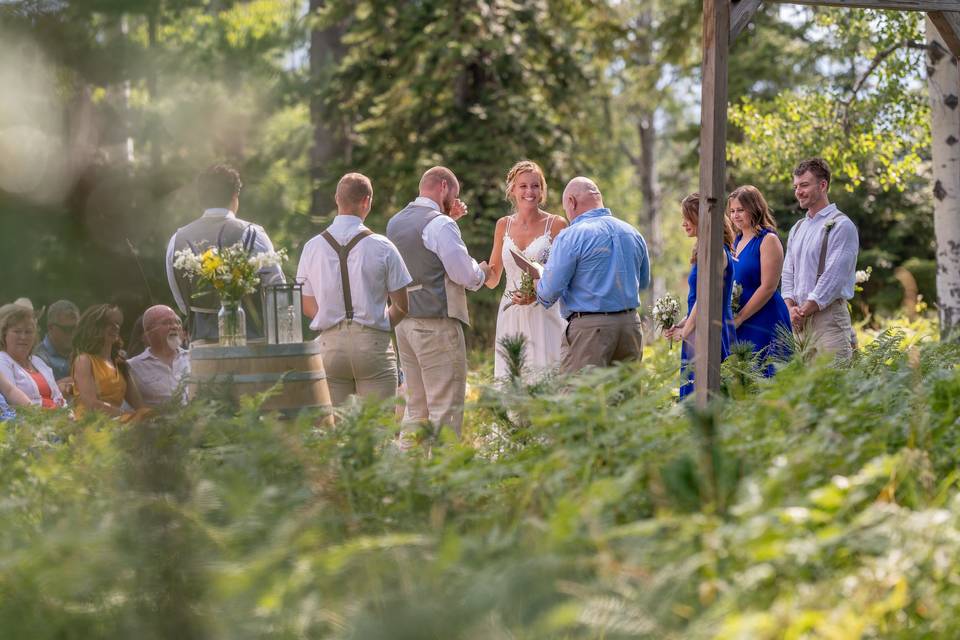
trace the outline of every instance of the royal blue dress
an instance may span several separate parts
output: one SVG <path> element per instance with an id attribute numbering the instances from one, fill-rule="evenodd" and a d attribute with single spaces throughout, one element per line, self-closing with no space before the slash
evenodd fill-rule
<path id="1" fill-rule="evenodd" d="M 789 335 L 791 331 L 790 314 L 778 289 L 761 308 L 736 329 L 737 342 L 751 342 L 754 351 L 763 359 L 772 357 L 783 358 L 789 357 L 791 348 L 780 339 L 781 331 Z M 760 248 L 764 237 L 772 231 L 763 228 L 741 251 L 734 266 L 734 280 L 742 286 L 738 308 L 744 308 L 761 284 L 761 261 Z M 772 364 L 764 368 L 764 374 L 767 378 L 773 375 L 774 371 Z M 737 237 L 736 246 L 741 240 L 742 235 Z"/>
<path id="2" fill-rule="evenodd" d="M 726 265 L 723 277 L 723 324 L 721 334 L 721 359 L 726 359 L 729 355 L 731 345 L 736 341 L 736 333 L 731 304 L 734 275 L 733 259 L 729 250 L 725 245 Z M 681 349 L 681 377 L 680 398 L 682 399 L 693 393 L 694 388 L 693 353 L 693 343 L 684 340 Z M 696 301 L 697 277 L 697 265 L 694 264 L 688 278 L 689 291 L 687 319 Z"/>

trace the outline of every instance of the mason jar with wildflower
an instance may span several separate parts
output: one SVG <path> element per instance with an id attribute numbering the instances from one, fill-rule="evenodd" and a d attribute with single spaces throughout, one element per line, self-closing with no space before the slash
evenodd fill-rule
<path id="1" fill-rule="evenodd" d="M 251 255 L 250 248 L 241 243 L 226 247 L 210 247 L 199 255 L 189 248 L 175 252 L 174 267 L 183 273 L 197 285 L 201 295 L 204 289 L 212 289 L 218 296 L 221 306 L 218 316 L 219 342 L 223 346 L 243 346 L 246 342 L 246 330 L 245 313 L 241 305 L 242 296 L 256 293 L 260 285 L 260 271 L 266 268 L 279 266 L 286 257 L 284 250 L 260 253 Z"/>

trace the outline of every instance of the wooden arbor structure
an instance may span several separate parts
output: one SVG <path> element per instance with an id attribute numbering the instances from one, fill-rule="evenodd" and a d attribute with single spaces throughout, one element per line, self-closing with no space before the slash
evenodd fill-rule
<path id="1" fill-rule="evenodd" d="M 730 44 L 747 25 L 764 1 L 775 4 L 784 3 L 852 8 L 862 8 L 926 12 L 954 56 L 960 57 L 960 0 L 703 0 L 703 47 L 700 155 L 700 209 L 698 235 L 700 239 L 697 261 L 700 266 L 696 293 L 700 312 L 696 317 L 695 358 L 694 366 L 696 403 L 703 408 L 713 393 L 719 389 L 721 352 L 723 258 L 723 218 L 726 206 L 725 189 L 728 86 L 728 58 Z"/>

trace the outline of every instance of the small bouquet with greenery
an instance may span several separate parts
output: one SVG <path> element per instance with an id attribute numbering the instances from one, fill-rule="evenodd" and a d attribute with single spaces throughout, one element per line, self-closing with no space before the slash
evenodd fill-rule
<path id="1" fill-rule="evenodd" d="M 734 280 L 732 287 L 732 291 L 731 308 L 733 313 L 735 314 L 739 311 L 741 306 L 740 302 L 743 290 L 742 284 Z"/>
<path id="2" fill-rule="evenodd" d="M 256 293 L 260 283 L 260 271 L 265 268 L 279 266 L 286 257 L 284 250 L 267 252 L 251 255 L 249 248 L 239 242 L 231 246 L 223 248 L 211 247 L 199 255 L 189 248 L 177 251 L 175 255 L 174 267 L 184 273 L 202 287 L 212 288 L 223 301 L 238 301 L 245 295 Z"/>
<path id="3" fill-rule="evenodd" d="M 508 300 L 504 307 L 505 310 L 514 304 L 512 299 L 515 295 L 525 299 L 535 298 L 536 294 L 536 290 L 533 277 L 522 265 L 521 274 L 517 289 L 508 290 L 504 293 Z M 513 251 L 512 252 L 519 264 L 523 262 L 532 267 L 540 274 L 543 274 L 544 265 L 549 257 L 549 248 L 546 248 L 538 257 L 540 261 L 532 260 Z"/>
<path id="4" fill-rule="evenodd" d="M 522 272 L 520 277 L 519 286 L 515 289 L 506 291 L 506 295 L 508 299 L 505 309 L 513 305 L 512 297 L 516 295 L 522 298 L 528 298 L 535 297 L 536 293 L 533 278 L 525 272 Z"/>
<path id="5" fill-rule="evenodd" d="M 680 304 L 677 298 L 671 294 L 668 293 L 656 300 L 652 309 L 652 315 L 656 329 L 662 333 L 666 330 L 675 326 L 679 320 L 680 312 Z M 670 348 L 672 351 L 672 339 L 670 339 Z"/>

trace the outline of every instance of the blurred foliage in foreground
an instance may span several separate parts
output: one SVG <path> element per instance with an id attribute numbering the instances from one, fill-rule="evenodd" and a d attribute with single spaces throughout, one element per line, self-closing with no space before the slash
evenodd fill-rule
<path id="1" fill-rule="evenodd" d="M 958 637 L 960 594 L 954 574 L 960 547 L 960 495 L 955 488 L 960 440 L 960 345 L 935 343 L 917 322 L 877 334 L 849 369 L 792 361 L 771 381 L 757 380 L 730 363 L 725 374 L 729 397 L 704 416 L 674 403 L 677 352 L 658 340 L 641 363 L 530 387 L 473 385 L 465 443 L 446 442 L 400 454 L 389 442 L 396 428 L 390 407 L 356 406 L 332 429 L 316 430 L 308 417 L 286 423 L 259 413 L 256 398 L 235 409 L 208 398 L 130 428 L 94 418 L 78 423 L 37 413 L 0 425 L 0 547 L 0 625 L 6 637 L 31 638 L 584 638 Z"/>

